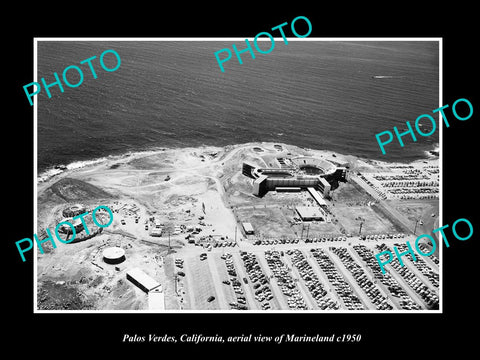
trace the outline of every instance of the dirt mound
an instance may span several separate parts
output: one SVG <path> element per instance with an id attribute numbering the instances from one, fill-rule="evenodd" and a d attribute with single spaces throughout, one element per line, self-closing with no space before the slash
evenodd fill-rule
<path id="1" fill-rule="evenodd" d="M 52 193 L 56 195 L 62 199 L 66 201 L 79 201 L 87 199 L 112 198 L 113 196 L 107 192 L 95 186 L 81 180 L 69 178 L 63 178 L 52 185 L 49 189 Z"/>
<path id="2" fill-rule="evenodd" d="M 60 282 L 47 281 L 39 284 L 37 296 L 38 296 L 38 310 L 84 310 L 93 309 L 94 305 L 92 300 L 87 300 L 75 287 L 67 285 L 64 281 Z"/>

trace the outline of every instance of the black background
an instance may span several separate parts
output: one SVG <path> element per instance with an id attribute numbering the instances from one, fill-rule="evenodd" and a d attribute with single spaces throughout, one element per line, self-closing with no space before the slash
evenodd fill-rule
<path id="1" fill-rule="evenodd" d="M 7 332 L 6 345 L 21 352 L 29 348 L 38 353 L 49 353 L 65 349 L 71 351 L 58 355 L 88 354 L 96 358 L 101 352 L 118 355 L 132 349 L 138 354 L 165 356 L 167 351 L 182 359 L 185 350 L 193 351 L 199 356 L 252 356 L 246 348 L 282 352 L 293 349 L 297 355 L 316 356 L 346 351 L 362 356 L 390 357 L 399 354 L 406 356 L 423 353 L 433 355 L 451 347 L 465 351 L 474 345 L 477 309 L 475 261 L 478 249 L 478 212 L 474 212 L 478 186 L 475 172 L 478 167 L 476 131 L 480 108 L 474 85 L 478 80 L 478 43 L 473 30 L 479 26 L 475 6 L 458 2 L 421 9 L 417 3 L 385 2 L 381 5 L 341 2 L 337 5 L 323 4 L 294 6 L 290 3 L 274 3 L 261 10 L 258 6 L 242 2 L 192 5 L 183 1 L 176 9 L 164 3 L 113 3 L 103 6 L 96 4 L 57 5 L 50 3 L 26 5 L 24 9 L 11 8 L 4 12 L 3 37 L 7 44 L 2 55 L 4 87 L 2 92 L 3 118 L 3 199 L 3 258 L 8 263 L 3 269 L 4 326 Z M 467 98 L 473 104 L 474 116 L 463 123 L 452 118 L 449 128 L 443 130 L 443 224 L 451 224 L 459 218 L 467 218 L 474 224 L 474 236 L 463 243 L 449 236 L 451 247 L 443 250 L 443 314 L 168 314 L 33 314 L 33 259 L 30 251 L 26 263 L 21 262 L 14 241 L 33 236 L 33 112 L 23 92 L 23 85 L 33 82 L 33 37 L 250 37 L 301 15 L 310 19 L 313 29 L 311 37 L 443 37 L 443 104 L 451 104 L 459 98 Z M 362 334 L 361 343 L 271 344 L 223 344 L 207 345 L 146 343 L 142 344 L 122 343 L 124 333 L 146 336 L 150 333 L 175 335 L 197 333 L 222 336 L 248 334 L 273 336 L 288 333 L 328 336 L 332 334 Z"/>

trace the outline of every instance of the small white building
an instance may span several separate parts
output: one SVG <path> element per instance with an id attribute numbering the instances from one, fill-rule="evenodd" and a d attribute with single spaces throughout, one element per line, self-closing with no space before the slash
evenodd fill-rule
<path id="1" fill-rule="evenodd" d="M 323 211 L 320 207 L 312 206 L 298 206 L 295 208 L 298 214 L 303 221 L 312 221 L 325 220 L 325 215 Z"/>
<path id="2" fill-rule="evenodd" d="M 154 289 L 148 293 L 148 306 L 149 310 L 156 310 L 161 311 L 165 310 L 165 303 L 164 294 L 163 290 L 161 286 L 158 286 L 158 287 Z"/>
<path id="3" fill-rule="evenodd" d="M 245 222 L 241 224 L 243 225 L 242 226 L 246 235 L 252 235 L 254 234 L 254 230 L 250 222 Z"/>
<path id="4" fill-rule="evenodd" d="M 150 236 L 161 237 L 163 232 L 163 229 L 161 228 L 152 228 L 150 232 Z"/>

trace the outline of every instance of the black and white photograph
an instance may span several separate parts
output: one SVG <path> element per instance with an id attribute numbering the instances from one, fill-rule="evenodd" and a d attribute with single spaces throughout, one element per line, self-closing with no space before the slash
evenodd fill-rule
<path id="1" fill-rule="evenodd" d="M 439 310 L 440 268 L 438 238 L 415 241 L 417 236 L 439 227 L 440 145 L 436 122 L 427 120 L 413 122 L 418 129 L 400 136 L 391 144 L 375 135 L 396 125 L 400 134 L 408 130 L 404 119 L 414 119 L 427 109 L 439 109 L 441 39 L 313 39 L 283 42 L 282 37 L 256 43 L 259 48 L 275 47 L 271 54 L 255 54 L 255 48 L 239 55 L 244 63 L 231 59 L 222 73 L 213 55 L 218 49 L 230 49 L 229 42 L 198 40 L 63 41 L 37 39 L 37 47 L 38 80 L 51 94 L 37 94 L 37 233 L 43 252 L 36 257 L 37 310 L 198 311 L 396 311 Z M 65 85 L 82 83 L 74 88 L 48 84 L 56 68 L 63 72 Z M 62 71 L 62 64 L 74 64 L 97 55 L 90 63 L 97 77 L 93 78 L 87 65 Z M 100 216 L 107 227 L 98 227 L 92 219 Z M 414 248 L 410 254 L 394 255 L 406 251 L 406 241 Z M 108 206 L 109 215 L 105 210 L 93 213 L 96 206 Z M 232 42 L 245 47 L 245 40 L 235 38 Z M 66 141 L 64 134 L 76 134 Z"/>
<path id="2" fill-rule="evenodd" d="M 17 350 L 27 342 L 20 334 L 33 332 L 32 349 L 78 349 L 80 355 L 94 348 L 97 356 L 128 355 L 191 357 L 286 356 L 290 349 L 297 356 L 389 356 L 395 352 L 426 357 L 444 353 L 448 347 L 472 348 L 476 332 L 465 327 L 476 317 L 475 286 L 478 229 L 476 173 L 478 99 L 473 10 L 464 5 L 426 9 L 408 5 L 376 7 L 372 4 L 285 5 L 263 12 L 246 4 L 225 4 L 217 9 L 212 4 L 181 5 L 182 11 L 138 3 L 126 6 L 102 4 L 75 12 L 38 6 L 14 14 L 19 29 L 5 29 L 10 56 L 4 56 L 7 84 L 3 103 L 11 110 L 5 117 L 4 155 L 6 287 L 14 321 L 6 343 Z"/>

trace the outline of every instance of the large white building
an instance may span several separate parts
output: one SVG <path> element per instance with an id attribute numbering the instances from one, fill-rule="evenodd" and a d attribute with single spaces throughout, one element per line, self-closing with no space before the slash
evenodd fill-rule
<path id="1" fill-rule="evenodd" d="M 138 268 L 134 268 L 127 271 L 127 279 L 129 280 L 141 289 L 147 293 L 160 286 L 162 286 L 158 282 L 144 272 Z"/>
<path id="2" fill-rule="evenodd" d="M 244 163 L 242 173 L 247 176 L 254 178 L 253 187 L 253 194 L 257 196 L 262 196 L 271 191 L 275 191 L 278 187 L 281 191 L 285 191 L 289 188 L 294 188 L 294 190 L 310 188 L 318 188 L 324 197 L 328 197 L 331 190 L 331 185 L 328 180 L 341 180 L 346 178 L 346 167 L 338 167 L 331 162 L 321 159 L 309 157 L 296 157 L 289 161 L 295 166 L 286 168 L 256 168 L 248 164 Z"/>

